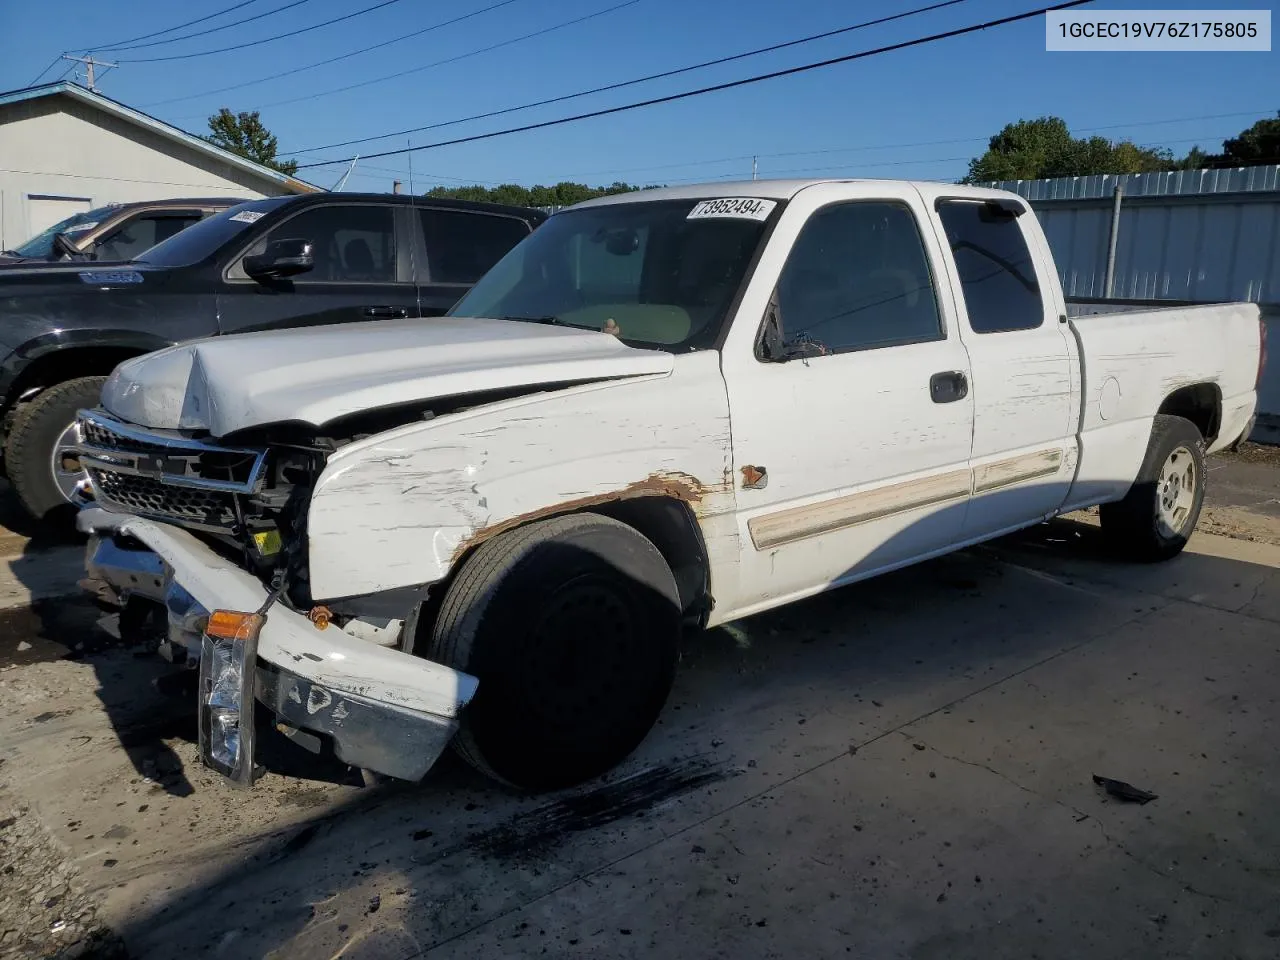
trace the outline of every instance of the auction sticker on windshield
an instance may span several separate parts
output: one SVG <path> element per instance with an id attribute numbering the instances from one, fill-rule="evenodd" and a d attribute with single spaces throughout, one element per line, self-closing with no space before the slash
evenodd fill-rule
<path id="1" fill-rule="evenodd" d="M 686 219 L 723 218 L 734 218 L 761 221 L 766 220 L 777 204 L 774 200 L 751 198 L 720 198 L 699 202 L 688 215 Z"/>
<path id="2" fill-rule="evenodd" d="M 241 222 L 251 224 L 262 218 L 265 214 L 259 211 L 241 211 L 231 216 L 229 220 L 235 222 Z"/>

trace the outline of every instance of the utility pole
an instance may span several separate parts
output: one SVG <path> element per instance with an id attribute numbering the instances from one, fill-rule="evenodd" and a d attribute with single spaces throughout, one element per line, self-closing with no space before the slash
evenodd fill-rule
<path id="1" fill-rule="evenodd" d="M 757 180 L 757 157 L 753 155 L 752 162 L 752 180 L 755 181 Z"/>
<path id="2" fill-rule="evenodd" d="M 412 158 L 412 154 L 411 137 L 405 141 L 409 149 L 406 154 L 408 161 L 408 167 L 409 189 L 410 195 L 414 195 L 414 180 Z"/>
<path id="3" fill-rule="evenodd" d="M 90 54 L 80 57 L 63 54 L 61 58 L 76 62 L 86 65 L 86 86 L 92 92 L 98 93 L 95 83 L 95 67 L 105 67 L 104 73 L 119 65 L 115 63 L 97 60 Z"/>

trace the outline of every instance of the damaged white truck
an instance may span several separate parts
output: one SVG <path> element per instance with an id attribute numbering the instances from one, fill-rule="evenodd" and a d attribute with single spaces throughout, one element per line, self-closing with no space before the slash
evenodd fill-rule
<path id="1" fill-rule="evenodd" d="M 88 582 L 107 598 L 165 605 L 168 655 L 198 665 L 202 760 L 241 785 L 253 782 L 255 700 L 280 728 L 331 746 L 344 762 L 396 778 L 420 779 L 450 742 L 478 769 L 520 789 L 550 789 L 595 777 L 625 759 L 654 725 L 672 684 L 681 627 L 718 625 L 1099 503 L 1104 534 L 1137 560 L 1173 557 L 1194 529 L 1205 489 L 1204 455 L 1249 435 L 1265 343 L 1257 306 L 1243 303 L 1070 318 L 1046 240 L 1026 202 L 1011 193 L 938 184 L 879 181 L 777 181 L 661 189 L 591 201 L 555 215 L 502 259 L 446 317 L 248 334 L 187 343 L 121 364 L 105 386 L 100 407 L 79 416 L 81 529 L 89 533 Z"/>

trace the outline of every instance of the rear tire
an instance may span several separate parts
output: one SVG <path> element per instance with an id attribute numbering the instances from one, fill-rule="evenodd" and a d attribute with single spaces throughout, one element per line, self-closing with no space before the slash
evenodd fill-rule
<path id="1" fill-rule="evenodd" d="M 454 749 L 477 770 L 517 788 L 536 791 L 571 786 L 604 773 L 633 752 L 654 725 L 672 686 L 680 629 L 680 610 L 675 579 L 658 549 L 632 527 L 595 514 L 576 514 L 533 523 L 487 541 L 468 559 L 444 597 L 426 656 L 478 677 L 477 695 L 463 713 Z"/>
<path id="2" fill-rule="evenodd" d="M 1121 555 L 1138 562 L 1157 562 L 1170 559 L 1182 551 L 1196 526 L 1205 495 L 1205 441 L 1195 425 L 1180 416 L 1156 415 L 1147 451 L 1135 483 L 1123 500 L 1102 505 L 1100 511 L 1102 530 L 1109 544 Z"/>
<path id="3" fill-rule="evenodd" d="M 70 516 L 74 512 L 69 499 L 69 487 L 73 485 L 79 472 L 64 468 L 64 458 L 60 452 L 67 442 L 68 432 L 79 410 L 98 406 L 105 377 L 95 376 L 74 379 L 51 387 L 41 393 L 17 414 L 11 428 L 5 450 L 7 472 L 18 498 L 31 516 L 38 520 L 57 520 L 60 515 Z"/>

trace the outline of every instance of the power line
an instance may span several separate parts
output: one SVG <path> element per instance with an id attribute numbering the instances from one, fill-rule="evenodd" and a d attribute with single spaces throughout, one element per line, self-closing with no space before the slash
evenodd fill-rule
<path id="1" fill-rule="evenodd" d="M 317 67 L 324 66 L 431 32 L 461 22 L 514 3 L 521 0 L 499 0 L 501 1 L 480 9 L 385 41 L 324 60 L 298 67 L 275 74 L 199 93 L 143 104 L 144 107 L 153 107 L 222 93 L 282 78 Z"/>
<path id="2" fill-rule="evenodd" d="M 343 86 L 261 105 L 258 109 L 279 106 L 311 100 L 368 86 L 420 72 L 436 67 L 456 62 L 572 26 L 614 12 L 641 2 L 641 0 L 626 0 L 621 3 L 526 34 L 448 58 L 380 77 Z M 417 131 L 402 131 L 399 135 L 410 134 Z M 387 135 L 368 139 L 384 139 Z M 314 149 L 329 149 L 333 147 L 311 148 Z"/>
<path id="3" fill-rule="evenodd" d="M 291 2 L 253 16 L 227 24 L 180 36 L 151 41 L 146 43 L 135 43 L 127 45 L 118 45 L 108 49 L 119 50 L 138 49 L 173 43 L 208 35 L 226 30 L 269 17 L 309 1 L 307 0 L 293 0 Z M 124 62 L 150 62 L 141 60 L 127 60 Z"/>
<path id="4" fill-rule="evenodd" d="M 600 176 L 707 165 L 748 160 L 754 156 L 763 159 L 769 159 L 839 153 L 847 153 L 891 149 L 908 149 L 928 146 L 961 144 L 986 141 L 990 139 L 989 135 L 907 143 L 865 145 L 784 152 L 747 154 L 667 164 L 579 172 L 566 175 L 575 177 Z M 1257 116 L 1266 110 L 1254 110 L 1230 113 L 1137 121 L 1099 126 L 1075 128 L 1073 133 L 1089 133 L 1134 127 L 1187 122 L 1202 120 Z M 1166 141 L 1172 143 L 1193 141 Z"/>
<path id="5" fill-rule="evenodd" d="M 514 133 L 546 128 L 597 117 L 616 114 L 655 105 L 672 102 L 806 72 L 972 33 L 1033 18 L 1054 10 L 1068 9 L 1086 4 L 1093 0 L 1068 0 L 1066 2 L 944 32 L 850 54 L 692 90 L 575 115 L 408 148 L 384 151 L 366 155 L 366 159 L 371 159 L 489 139 Z M 299 169 L 327 165 L 334 161 L 323 161 L 299 165 Z"/>
<path id="6" fill-rule="evenodd" d="M 132 44 L 138 41 L 148 39 L 201 23 L 249 5 L 257 0 L 244 0 L 231 6 L 199 18 L 189 21 L 158 31 L 132 38 L 91 48 L 100 51 L 122 48 L 127 44 Z"/>
<path id="7" fill-rule="evenodd" d="M 590 177 L 607 177 L 637 172 L 677 169 L 751 160 L 753 156 L 763 160 L 892 149 L 911 149 L 928 146 L 976 143 L 990 140 L 988 135 L 908 143 L 865 145 L 747 155 L 738 155 L 666 164 L 556 174 L 548 179 L 553 182 Z M 1075 128 L 1074 133 L 1089 133 L 1106 130 L 1214 119 L 1255 116 L 1268 112 L 1270 108 L 1261 109 L 1220 114 L 1157 119 L 1079 128 Z M 926 161 L 874 161 L 863 163 L 764 171 L 769 176 L 837 170 L 848 170 L 851 166 L 870 167 L 903 163 L 968 161 L 971 157 L 944 157 Z M 659 179 L 666 184 L 671 184 L 744 178 L 742 173 Z M 1190 143 L 1196 144 L 1225 139 L 1232 134 L 1218 135 L 1214 134 L 1143 145 L 1151 147 Z M 461 183 L 493 186 L 519 179 L 489 180 L 429 174 L 436 179 Z M 404 177 L 405 170 L 362 164 L 363 169 Z"/>
<path id="8" fill-rule="evenodd" d="M 896 14 L 740 53 L 587 90 L 453 120 L 436 123 L 375 137 L 367 137 L 328 145 L 322 148 L 310 148 L 289 152 L 290 155 L 312 152 L 318 149 L 331 149 L 420 132 L 498 116 L 636 85 L 799 45 L 962 3 L 968 0 L 946 0 Z"/>
<path id="9" fill-rule="evenodd" d="M 206 56 L 234 50 L 240 50 L 300 35 L 324 27 L 349 20 L 402 1 L 400 0 L 384 0 L 378 3 L 346 15 L 288 32 L 276 34 L 258 40 L 244 42 L 221 48 L 171 56 L 120 60 L 123 63 L 142 63 L 165 62 Z M 295 0 L 290 6 L 294 6 L 308 0 Z M 288 7 L 283 7 L 273 12 L 278 12 Z"/>
<path id="10" fill-rule="evenodd" d="M 35 77 L 27 86 L 35 86 L 46 73 L 55 66 L 57 65 L 62 58 L 63 54 L 59 54 L 43 69 Z"/>

